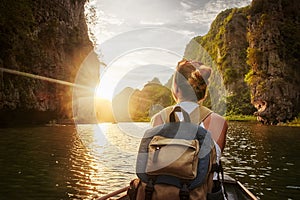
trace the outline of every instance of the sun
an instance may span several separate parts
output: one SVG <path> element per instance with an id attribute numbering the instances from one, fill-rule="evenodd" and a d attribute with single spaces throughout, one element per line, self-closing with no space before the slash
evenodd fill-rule
<path id="1" fill-rule="evenodd" d="M 120 67 L 120 63 L 118 61 L 110 66 L 105 68 L 101 74 L 99 83 L 96 90 L 96 97 L 98 98 L 105 99 L 111 101 L 116 93 L 118 86 L 118 84 L 129 70 L 128 68 Z M 123 59 L 123 66 L 125 62 Z"/>
<path id="2" fill-rule="evenodd" d="M 104 75 L 102 76 L 99 84 L 96 89 L 96 98 L 105 99 L 111 101 L 112 101 L 113 96 L 114 92 L 114 89 L 116 85 L 116 80 L 115 82 L 111 76 L 109 79 L 109 74 Z"/>

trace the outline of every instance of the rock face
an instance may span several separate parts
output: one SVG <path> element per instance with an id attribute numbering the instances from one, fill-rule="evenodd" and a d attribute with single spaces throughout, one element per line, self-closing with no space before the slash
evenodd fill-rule
<path id="1" fill-rule="evenodd" d="M 275 124 L 291 120 L 299 114 L 300 110 L 300 60 L 299 62 L 300 55 L 299 51 L 300 47 L 300 3 L 295 0 L 254 0 L 250 6 L 243 8 L 236 8 L 227 10 L 220 13 L 212 24 L 210 31 L 204 36 L 200 36 L 193 39 L 199 43 L 198 47 L 192 46 L 190 42 L 186 49 L 186 57 L 202 61 L 206 59 L 201 51 L 200 45 L 210 54 L 217 65 L 217 69 L 221 72 L 227 92 L 226 102 L 227 106 L 226 114 L 250 114 L 254 111 L 251 104 L 258 110 L 255 113 L 260 121 L 267 124 Z"/>
<path id="2" fill-rule="evenodd" d="M 248 76 L 248 82 L 250 86 L 253 105 L 259 110 L 255 113 L 259 120 L 268 124 L 274 124 L 291 120 L 300 112 L 300 97 L 300 55 L 299 51 L 300 47 L 300 5 L 299 1 L 293 0 L 283 0 L 279 1 L 275 0 L 253 0 L 251 7 L 249 21 L 249 35 L 248 62 L 251 66 L 251 70 Z"/>
<path id="3" fill-rule="evenodd" d="M 2 0 L 0 10 L 0 27 L 1 31 L 0 42 L 1 47 L 0 62 L 0 67 L 13 70 L 14 74 L 8 73 L 2 70 L 0 72 L 0 109 L 1 113 L 0 118 L 1 124 L 28 123 L 44 123 L 54 119 L 72 119 L 72 87 L 55 82 L 47 81 L 18 74 L 19 71 L 67 82 L 73 83 L 81 63 L 93 47 L 88 36 L 87 26 L 85 20 L 84 8 L 85 0 L 54 0 L 50 1 L 38 0 L 18 0 L 14 1 Z"/>

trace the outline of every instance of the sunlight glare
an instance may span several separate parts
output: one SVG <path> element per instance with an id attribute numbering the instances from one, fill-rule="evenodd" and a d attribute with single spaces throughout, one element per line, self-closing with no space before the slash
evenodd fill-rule
<path id="1" fill-rule="evenodd" d="M 159 78 L 159 79 L 163 85 L 169 80 L 173 73 L 177 63 L 181 58 L 180 56 L 172 52 L 161 49 L 139 49 L 123 55 L 111 62 L 102 73 L 100 77 L 100 82 L 97 88 L 96 97 L 109 100 L 111 101 L 116 94 L 126 87 L 131 87 L 135 89 L 142 89 L 145 84 L 150 81 L 155 77 Z M 135 69 L 143 67 L 143 71 L 140 70 L 138 71 Z"/>

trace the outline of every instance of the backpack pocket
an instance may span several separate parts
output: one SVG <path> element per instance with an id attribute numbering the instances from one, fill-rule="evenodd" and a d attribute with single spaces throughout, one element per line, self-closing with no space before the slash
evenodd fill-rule
<path id="1" fill-rule="evenodd" d="M 149 144 L 148 148 L 148 157 L 146 169 L 146 173 L 153 176 L 160 175 L 169 175 L 177 177 L 183 179 L 194 179 L 197 175 L 198 160 L 199 146 L 199 141 L 195 139 L 193 140 L 180 139 L 168 138 L 160 136 L 154 136 Z"/>

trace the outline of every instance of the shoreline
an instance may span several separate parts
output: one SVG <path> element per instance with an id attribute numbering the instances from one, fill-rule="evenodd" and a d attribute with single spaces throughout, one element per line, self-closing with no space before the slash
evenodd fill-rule
<path id="1" fill-rule="evenodd" d="M 252 115 L 228 115 L 230 116 L 225 116 L 225 119 L 230 122 L 230 121 L 247 122 L 255 122 L 263 124 L 261 122 L 257 121 L 256 117 Z M 267 125 L 270 126 L 287 126 L 296 127 L 300 127 L 300 118 L 298 117 L 296 117 L 293 121 L 282 123 L 284 122 L 281 122 L 275 125 Z"/>
<path id="2" fill-rule="evenodd" d="M 70 126 L 74 126 L 77 124 L 72 120 L 52 120 L 47 123 L 21 123 L 13 124 L 15 123 L 5 124 L 0 124 L 0 128 L 4 128 L 23 127 L 27 127 L 46 126 L 51 127 Z M 230 115 L 223 117 L 229 122 L 242 122 L 257 123 L 262 124 L 261 122 L 257 121 L 256 117 L 251 115 Z M 265 125 L 268 126 L 279 126 L 300 127 L 300 118 L 298 117 L 297 117 L 292 121 L 284 123 L 279 123 L 275 125 Z M 112 122 L 106 121 L 108 122 L 97 122 L 100 123 L 110 123 L 115 124 L 119 122 Z M 94 122 L 88 123 L 90 122 L 84 122 L 81 124 L 91 124 Z M 148 121 L 135 121 L 138 122 L 150 122 Z"/>

